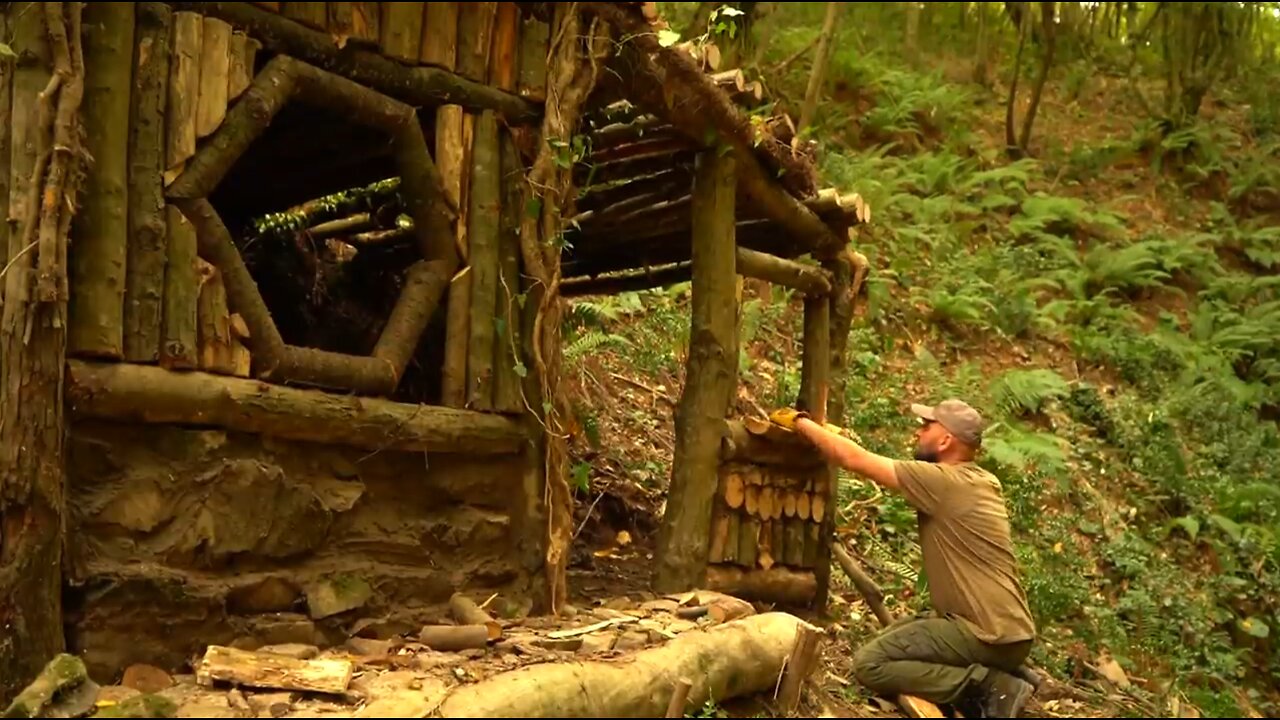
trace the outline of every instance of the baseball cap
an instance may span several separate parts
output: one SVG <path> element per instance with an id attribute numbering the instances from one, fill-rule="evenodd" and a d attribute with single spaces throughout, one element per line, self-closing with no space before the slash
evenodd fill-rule
<path id="1" fill-rule="evenodd" d="M 980 445 L 985 424 L 981 414 L 966 402 L 953 398 L 944 401 L 933 407 L 916 403 L 911 404 L 912 412 L 922 418 L 938 422 L 959 439 L 967 444 L 976 447 Z"/>

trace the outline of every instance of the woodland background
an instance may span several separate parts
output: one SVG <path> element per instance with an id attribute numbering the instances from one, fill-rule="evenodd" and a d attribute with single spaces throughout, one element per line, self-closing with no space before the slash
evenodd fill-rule
<path id="1" fill-rule="evenodd" d="M 982 460 L 1005 484 L 1031 604 L 1043 632 L 1033 662 L 1081 691 L 1074 699 L 1043 702 L 1046 715 L 1270 717 L 1280 713 L 1280 540 L 1280 430 L 1280 224 L 1279 3 L 658 3 L 670 25 L 663 42 L 713 41 L 779 102 L 759 115 L 786 110 L 819 150 L 823 183 L 863 195 L 874 211 L 856 243 L 874 267 L 849 342 L 846 422 L 878 453 L 909 455 L 912 425 L 906 404 L 963 395 L 994 421 Z M 566 355 L 578 422 L 572 469 L 577 494 L 579 543 L 596 550 L 576 557 L 575 569 L 648 554 L 670 468 L 673 414 L 688 342 L 688 283 L 659 290 L 577 299 L 567 311 Z M 902 613 L 926 602 L 913 514 L 903 501 L 853 477 L 844 477 L 838 530 Z M 798 389 L 802 306 L 788 291 L 748 281 L 743 294 L 740 413 L 793 404 Z M 836 588 L 843 642 L 856 646 L 878 627 L 851 589 Z M 855 706 L 870 701 L 830 648 L 826 692 Z"/>

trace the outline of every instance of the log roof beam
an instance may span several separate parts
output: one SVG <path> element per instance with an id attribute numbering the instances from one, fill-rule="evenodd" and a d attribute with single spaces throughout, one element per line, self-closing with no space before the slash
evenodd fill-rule
<path id="1" fill-rule="evenodd" d="M 584 2 L 582 10 L 609 23 L 629 39 L 620 46 L 616 59 L 618 73 L 632 82 L 630 101 L 663 119 L 696 141 L 717 136 L 732 149 L 737 160 L 740 185 L 764 214 L 783 228 L 797 242 L 816 254 L 827 256 L 838 252 L 845 244 L 844 238 L 786 188 L 789 183 L 806 195 L 803 163 L 797 160 L 788 163 L 787 153 L 781 151 L 771 158 L 781 172 L 772 172 L 766 168 L 754 144 L 749 120 L 712 77 L 703 73 L 690 57 L 673 48 L 662 47 L 653 29 L 640 13 L 607 2 Z"/>

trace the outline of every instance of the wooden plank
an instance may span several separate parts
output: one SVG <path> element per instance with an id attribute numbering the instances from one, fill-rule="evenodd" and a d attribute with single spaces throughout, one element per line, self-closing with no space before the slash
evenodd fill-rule
<path id="1" fill-rule="evenodd" d="M 228 98 L 231 50 L 231 26 L 223 20 L 207 16 L 203 18 L 196 117 L 196 139 L 207 137 L 219 127 L 226 115 Z"/>
<path id="2" fill-rule="evenodd" d="M 196 671 L 197 683 L 211 687 L 217 682 L 228 682 L 234 685 L 271 689 L 340 694 L 345 692 L 352 678 L 354 666 L 350 660 L 328 659 L 302 660 L 266 652 L 254 652 L 216 645 L 210 645 Z"/>
<path id="3" fill-rule="evenodd" d="M 458 41 L 459 15 L 459 2 L 430 2 L 424 4 L 425 18 L 420 50 L 420 60 L 423 64 L 436 66 L 451 71 L 455 70 Z"/>
<path id="4" fill-rule="evenodd" d="M 174 16 L 173 30 L 171 36 L 170 71 L 168 87 L 166 114 L 167 119 L 165 173 L 166 186 L 180 174 L 186 162 L 194 155 L 196 148 L 196 121 L 203 26 L 203 18 L 195 12 L 177 12 Z"/>
<path id="5" fill-rule="evenodd" d="M 317 30 L 325 30 L 327 23 L 327 10 L 325 2 L 283 2 L 282 13 L 285 17 Z"/>
<path id="6" fill-rule="evenodd" d="M 380 39 L 382 52 L 389 57 L 414 65 L 418 64 L 423 31 L 424 13 L 421 3 L 411 2 L 381 2 L 381 30 Z"/>
<path id="7" fill-rule="evenodd" d="M 510 92 L 517 91 L 517 74 L 518 29 L 520 18 L 518 6 L 513 2 L 498 2 L 496 11 L 491 52 L 489 63 L 489 84 Z"/>
<path id="8" fill-rule="evenodd" d="M 531 16 L 524 16 L 522 20 L 519 35 L 518 86 L 517 91 L 520 96 L 535 102 L 544 102 L 546 98 L 546 81 L 547 75 L 550 25 Z"/>
<path id="9" fill-rule="evenodd" d="M 124 314 L 128 244 L 128 152 L 135 18 L 133 2 L 94 2 L 84 6 L 84 61 L 86 70 L 83 106 L 85 149 L 93 160 L 87 167 L 80 212 L 74 217 L 68 267 L 71 295 L 68 310 L 67 353 L 75 356 L 120 359 L 124 353 Z"/>
<path id="10" fill-rule="evenodd" d="M 465 78 L 478 82 L 487 84 L 490 52 L 498 2 L 468 2 L 460 4 L 458 18 L 456 72 Z"/>
<path id="11" fill-rule="evenodd" d="M 456 222 L 456 241 L 463 268 L 452 280 L 449 287 L 446 311 L 446 331 L 442 377 L 441 403 L 446 406 L 460 408 L 465 406 L 466 400 L 471 282 L 467 228 L 470 215 L 468 211 L 469 197 L 467 193 L 468 181 L 467 172 L 471 133 L 471 119 L 459 105 L 444 105 L 437 110 L 435 154 L 445 191 L 454 199 L 459 210 L 459 216 Z"/>

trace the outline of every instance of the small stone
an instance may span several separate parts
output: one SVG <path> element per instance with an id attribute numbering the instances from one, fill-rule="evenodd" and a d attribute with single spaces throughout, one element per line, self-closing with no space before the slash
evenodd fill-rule
<path id="1" fill-rule="evenodd" d="M 315 645 L 311 645 L 298 643 L 287 643 L 260 647 L 259 652 L 274 654 L 301 660 L 305 660 L 314 658 L 319 654 L 319 650 Z"/>
<path id="2" fill-rule="evenodd" d="M 366 657 L 384 657 L 390 654 L 395 646 L 395 642 L 390 640 L 382 640 L 354 637 L 348 639 L 345 644 L 347 648 L 354 653 Z"/>
<path id="3" fill-rule="evenodd" d="M 362 607 L 372 596 L 372 589 L 367 582 L 360 578 L 348 575 L 343 575 L 327 579 L 307 588 L 307 602 L 310 616 L 314 619 L 320 619 Z"/>
<path id="4" fill-rule="evenodd" d="M 113 704 L 122 702 L 140 694 L 138 690 L 120 685 L 113 686 L 104 686 L 99 689 L 97 700 L 100 703 L 108 703 Z"/>
<path id="5" fill-rule="evenodd" d="M 567 604 L 562 607 L 561 613 L 564 617 L 571 618 L 577 617 L 580 611 L 575 605 Z"/>
<path id="6" fill-rule="evenodd" d="M 573 652 L 581 648 L 584 640 L 580 637 L 555 639 L 549 638 L 538 638 L 532 641 L 533 645 L 544 649 L 556 651 Z"/>
<path id="7" fill-rule="evenodd" d="M 619 634 L 615 631 L 605 631 L 601 632 L 590 633 L 582 638 L 582 643 L 579 649 L 579 653 L 584 654 L 595 654 L 606 653 L 612 650 Z"/>
<path id="8" fill-rule="evenodd" d="M 134 664 L 127 668 L 124 673 L 120 684 L 124 687 L 134 689 L 141 693 L 156 693 L 173 686 L 173 680 L 168 673 L 151 665 L 143 664 Z"/>

